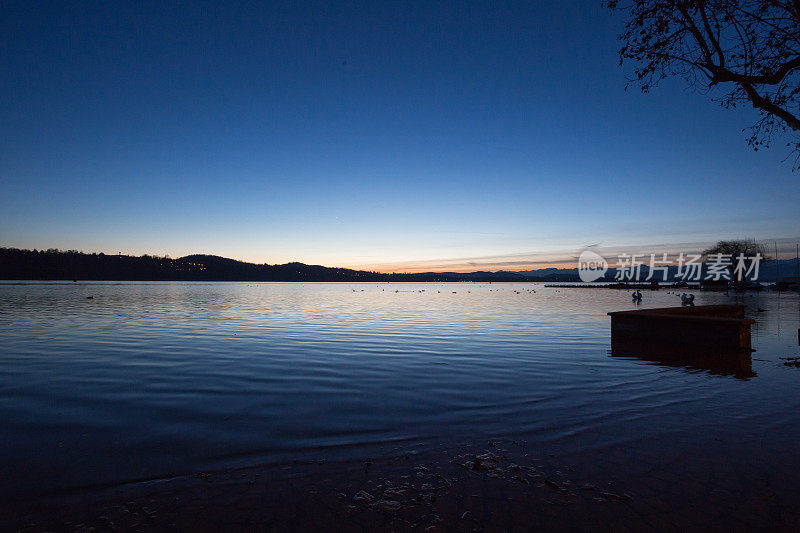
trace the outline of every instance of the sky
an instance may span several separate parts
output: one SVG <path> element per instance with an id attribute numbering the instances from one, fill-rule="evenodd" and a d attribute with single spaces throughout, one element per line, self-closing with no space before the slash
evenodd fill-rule
<path id="1" fill-rule="evenodd" d="M 2 2 L 0 27 L 0 246 L 179 256 L 204 252 L 259 263 L 301 262 L 391 271 L 504 269 L 517 270 L 557 262 L 585 247 L 698 247 L 718 239 L 748 237 L 790 244 L 800 239 L 800 178 L 781 143 L 756 153 L 747 147 L 743 131 L 757 116 L 752 109 L 728 110 L 672 79 L 645 95 L 626 85 L 626 69 L 618 64 L 616 36 L 624 21 L 594 1 L 521 2 L 76 2 Z"/>

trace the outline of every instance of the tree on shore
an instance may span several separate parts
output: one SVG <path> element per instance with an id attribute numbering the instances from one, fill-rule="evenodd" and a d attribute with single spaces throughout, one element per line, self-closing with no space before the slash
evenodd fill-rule
<path id="1" fill-rule="evenodd" d="M 726 264 L 727 269 L 731 280 L 736 284 L 740 286 L 746 282 L 746 274 L 753 265 L 754 261 L 766 260 L 767 258 L 764 246 L 751 239 L 743 239 L 739 240 L 718 241 L 715 245 L 707 249 L 702 252 L 703 256 L 707 262 L 714 259 L 714 256 L 718 257 L 722 256 L 730 258 L 730 264 Z M 737 265 L 743 267 L 737 269 Z"/>
<path id="2" fill-rule="evenodd" d="M 759 111 L 761 117 L 751 126 L 747 142 L 755 150 L 768 147 L 777 137 L 789 128 L 791 136 L 787 144 L 795 155 L 794 168 L 800 168 L 800 0 L 605 0 L 605 4 L 614 12 L 624 13 L 627 17 L 624 31 L 617 36 L 624 46 L 619 50 L 620 66 L 627 61 L 635 65 L 628 85 L 638 85 L 645 94 L 663 79 L 669 77 L 682 77 L 694 89 L 701 89 L 727 109 L 748 103 Z"/>

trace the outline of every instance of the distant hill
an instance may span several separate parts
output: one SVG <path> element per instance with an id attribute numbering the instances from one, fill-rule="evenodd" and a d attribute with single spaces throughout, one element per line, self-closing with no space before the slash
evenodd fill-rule
<path id="1" fill-rule="evenodd" d="M 457 273 L 453 272 L 429 272 L 409 274 L 391 274 L 306 264 L 295 262 L 275 265 L 249 263 L 213 255 L 197 254 L 174 259 L 149 255 L 135 256 L 55 250 L 26 250 L 11 248 L 0 248 L 0 280 L 106 280 L 155 281 L 235 281 L 380 282 L 565 282 L 580 281 L 577 270 L 548 268 L 537 270 Z M 780 273 L 780 279 L 796 279 L 798 264 L 793 258 L 777 261 L 769 261 L 761 265 L 759 281 L 776 281 Z M 611 269 L 601 281 L 614 282 L 616 270 Z M 670 267 L 668 280 L 674 282 L 676 267 Z M 642 267 L 642 280 L 647 277 L 648 267 Z"/>
<path id="2" fill-rule="evenodd" d="M 385 282 L 390 281 L 425 282 L 472 281 L 476 282 L 509 281 L 542 281 L 544 280 L 510 272 L 437 273 L 391 274 L 305 264 L 296 262 L 274 265 L 249 263 L 212 255 L 196 254 L 175 259 L 146 255 L 140 256 L 112 255 L 74 251 L 46 250 L 26 250 L 11 248 L 0 248 L 0 279 L 9 280 L 99 280 L 152 281 L 282 281 L 305 282 Z"/>

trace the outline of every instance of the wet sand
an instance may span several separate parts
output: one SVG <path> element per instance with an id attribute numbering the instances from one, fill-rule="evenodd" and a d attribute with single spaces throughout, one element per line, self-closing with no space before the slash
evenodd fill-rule
<path id="1" fill-rule="evenodd" d="M 427 450 L 424 446 L 410 447 L 396 456 L 347 462 L 318 461 L 203 473 L 58 494 L 36 501 L 21 501 L 5 507 L 0 516 L 0 529 L 29 531 L 244 530 L 294 531 L 330 530 L 347 531 L 526 531 L 533 530 L 638 531 L 718 530 L 723 531 L 797 531 L 800 527 L 800 502 L 792 476 L 772 480 L 759 474 L 757 465 L 731 464 L 724 454 L 724 444 L 665 463 L 625 467 L 625 450 L 619 450 L 604 457 L 572 458 L 572 465 L 553 454 L 530 449 L 524 441 L 501 440 Z"/>

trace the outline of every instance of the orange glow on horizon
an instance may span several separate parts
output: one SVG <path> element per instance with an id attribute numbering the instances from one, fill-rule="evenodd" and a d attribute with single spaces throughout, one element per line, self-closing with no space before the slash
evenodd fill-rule
<path id="1" fill-rule="evenodd" d="M 401 274 L 408 274 L 432 272 L 443 272 L 466 273 L 480 271 L 506 271 L 510 272 L 525 271 L 532 271 L 551 268 L 560 269 L 576 268 L 578 264 L 574 261 L 568 262 L 534 263 L 526 265 L 516 265 L 512 267 L 506 264 L 489 264 L 485 263 L 473 265 L 455 264 L 451 265 L 431 262 L 387 264 L 365 264 L 349 265 L 345 268 L 378 272 L 386 274 L 396 273 Z"/>

